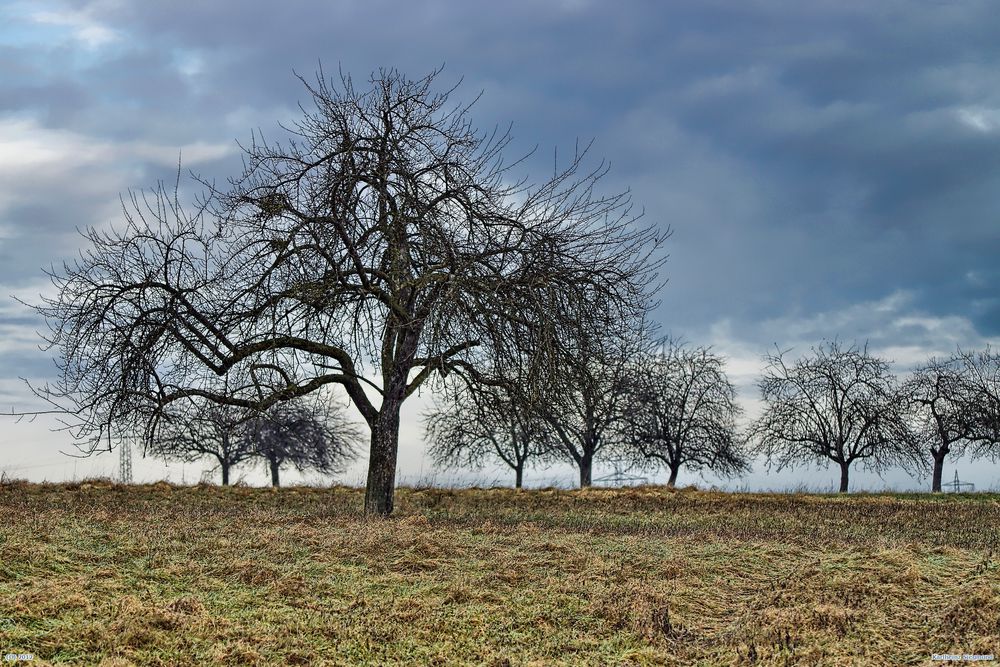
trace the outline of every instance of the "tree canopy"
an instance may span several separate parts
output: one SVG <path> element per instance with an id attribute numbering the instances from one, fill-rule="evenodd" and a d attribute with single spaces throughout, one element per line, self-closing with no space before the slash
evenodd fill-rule
<path id="1" fill-rule="evenodd" d="M 785 353 L 779 351 L 766 357 L 768 364 L 759 383 L 764 410 L 751 429 L 751 433 L 770 463 L 781 468 L 803 462 L 836 463 L 841 469 L 840 492 L 848 491 L 850 465 L 858 460 L 868 469 L 879 472 L 897 464 L 915 468 L 924 465 L 920 449 L 905 420 L 905 402 L 888 362 L 870 354 L 866 347 L 846 346 L 834 339 L 811 349 L 811 354 L 789 363 Z"/>
<path id="2" fill-rule="evenodd" d="M 245 433 L 256 456 L 262 459 L 269 470 L 272 486 L 277 487 L 280 483 L 280 469 L 289 464 L 301 473 L 311 470 L 327 474 L 341 472 L 346 464 L 355 456 L 357 442 L 361 437 L 360 429 L 344 415 L 342 407 L 332 400 L 320 400 L 316 397 L 276 404 L 264 414 L 249 421 Z"/>
<path id="3" fill-rule="evenodd" d="M 505 387 L 465 387 L 449 396 L 425 416 L 425 431 L 430 444 L 429 452 L 436 464 L 457 467 L 481 468 L 489 461 L 497 461 L 514 471 L 516 488 L 521 488 L 526 467 L 537 461 L 551 459 L 552 443 L 543 421 L 531 412 L 523 410 Z"/>
<path id="4" fill-rule="evenodd" d="M 47 340 L 57 353 L 61 378 L 38 392 L 75 420 L 75 436 L 89 449 L 114 440 L 126 425 L 142 419 L 144 437 L 152 441 L 171 403 L 194 399 L 258 412 L 333 384 L 342 386 L 371 431 L 365 510 L 384 515 L 392 512 L 401 404 L 431 377 L 454 374 L 479 383 L 553 369 L 562 331 L 572 328 L 605 329 L 642 317 L 649 306 L 666 232 L 640 222 L 627 192 L 600 194 L 607 165 L 586 169 L 582 150 L 542 181 L 530 182 L 512 172 L 521 162 L 505 158 L 511 135 L 474 129 L 468 104 L 451 104 L 453 89 L 436 92 L 437 71 L 416 81 L 392 70 L 374 73 L 365 89 L 357 89 L 350 78 L 302 80 L 311 101 L 281 139 L 272 141 L 256 133 L 244 147 L 244 172 L 220 189 L 210 185 L 206 199 L 192 208 L 164 188 L 125 198 L 125 225 L 110 230 L 87 229 L 81 257 L 50 273 L 57 294 L 35 306 L 50 324 Z"/>
<path id="5" fill-rule="evenodd" d="M 932 491 L 938 492 L 942 490 L 943 465 L 946 457 L 950 454 L 960 455 L 970 450 L 975 453 L 978 448 L 974 438 L 977 431 L 977 392 L 968 368 L 960 354 L 945 358 L 932 358 L 915 368 L 903 384 L 902 391 L 909 404 L 908 414 L 914 435 L 923 448 L 930 454 L 933 462 L 932 477 Z"/>
<path id="6" fill-rule="evenodd" d="M 723 476 L 733 476 L 749 470 L 749 463 L 735 422 L 743 411 L 737 402 L 735 388 L 726 375 L 722 358 L 706 347 L 690 347 L 677 340 L 667 338 L 656 351 L 637 360 L 633 380 L 628 389 L 626 431 L 630 448 L 638 459 L 666 467 L 671 472 L 667 485 L 674 486 L 681 466 L 696 471 L 707 470 Z"/>

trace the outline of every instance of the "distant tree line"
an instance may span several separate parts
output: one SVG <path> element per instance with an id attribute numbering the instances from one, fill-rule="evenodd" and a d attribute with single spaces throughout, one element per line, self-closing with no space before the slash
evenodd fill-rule
<path id="1" fill-rule="evenodd" d="M 566 461 L 578 468 L 580 487 L 591 486 L 594 462 L 624 463 L 639 470 L 666 470 L 668 487 L 676 485 L 681 470 L 730 478 L 748 472 L 753 458 L 762 456 L 771 470 L 812 463 L 838 467 L 840 492 L 848 491 L 852 466 L 880 474 L 896 466 L 918 476 L 930 472 L 932 491 L 941 491 L 945 459 L 964 455 L 995 460 L 1000 454 L 1000 355 L 988 349 L 972 352 L 959 350 L 946 358 L 931 358 L 900 380 L 892 371 L 890 362 L 871 354 L 866 347 L 827 340 L 796 360 L 781 350 L 765 356 L 766 366 L 758 384 L 763 408 L 759 417 L 741 430 L 737 424 L 743 412 L 721 356 L 710 349 L 669 337 L 650 343 L 645 332 L 619 333 L 568 346 L 551 384 L 509 383 L 454 383 L 446 385 L 432 409 L 424 415 L 425 435 L 435 464 L 476 470 L 491 462 L 509 467 L 520 489 L 527 470 Z M 353 458 L 363 433 L 333 400 L 313 397 L 279 404 L 257 413 L 206 401 L 189 401 L 164 415 L 158 438 L 148 444 L 145 454 L 178 461 L 215 460 L 225 486 L 234 466 L 255 461 L 261 463 L 277 487 L 282 467 L 336 474 Z"/>
<path id="2" fill-rule="evenodd" d="M 167 460 L 193 462 L 208 459 L 214 461 L 221 474 L 221 484 L 230 485 L 232 467 L 248 463 L 262 465 L 269 474 L 272 486 L 280 486 L 280 469 L 290 467 L 300 472 L 313 471 L 326 474 L 339 473 L 354 457 L 361 430 L 346 418 L 341 407 L 336 402 L 300 399 L 292 402 L 277 404 L 265 412 L 255 412 L 195 399 L 175 406 L 171 412 L 164 414 L 156 437 L 147 443 L 143 454 Z"/>
<path id="3" fill-rule="evenodd" d="M 676 484 L 680 470 L 733 477 L 749 471 L 752 459 L 761 455 L 771 470 L 806 464 L 837 465 L 840 492 L 848 491 L 852 466 L 881 474 L 896 466 L 916 475 L 930 474 L 932 491 L 941 491 L 944 462 L 949 455 L 996 459 L 1000 456 L 1000 356 L 989 349 L 977 352 L 959 351 L 946 358 L 932 358 L 901 380 L 893 373 L 890 362 L 871 354 L 866 347 L 827 340 L 796 360 L 781 350 L 765 356 L 766 366 L 758 385 L 763 408 L 760 416 L 741 431 L 736 424 L 742 413 L 721 357 L 708 348 L 693 346 L 669 338 L 654 344 L 625 344 L 617 337 L 563 356 L 563 379 L 547 396 L 494 387 L 465 387 L 450 394 L 424 417 L 432 459 L 444 466 L 479 468 L 491 461 L 511 467 L 517 488 L 522 485 L 526 466 L 542 467 L 562 460 L 578 466 L 581 486 L 591 485 L 594 461 L 625 463 L 640 469 L 666 469 L 669 487 Z"/>

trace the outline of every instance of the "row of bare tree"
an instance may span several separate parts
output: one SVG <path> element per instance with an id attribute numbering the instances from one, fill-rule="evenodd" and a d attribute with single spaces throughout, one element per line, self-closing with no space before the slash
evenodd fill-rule
<path id="1" fill-rule="evenodd" d="M 224 185 L 200 178 L 205 196 L 183 206 L 178 186 L 125 197 L 123 225 L 86 229 L 79 257 L 49 271 L 54 293 L 29 306 L 46 319 L 59 377 L 33 389 L 62 420 L 84 452 L 110 449 L 125 439 L 139 439 L 149 452 L 197 452 L 215 427 L 211 410 L 237 411 L 239 424 L 335 387 L 345 393 L 370 434 L 365 511 L 384 516 L 393 512 L 401 408 L 406 400 L 428 385 L 452 395 L 453 408 L 429 422 L 436 448 L 446 458 L 478 457 L 455 444 L 512 434 L 504 455 L 519 470 L 537 452 L 559 452 L 579 466 L 581 484 L 589 484 L 594 462 L 627 443 L 644 458 L 676 470 L 683 465 L 729 474 L 745 469 L 745 443 L 733 431 L 738 410 L 720 361 L 706 350 L 667 349 L 658 355 L 638 355 L 632 344 L 652 308 L 670 228 L 643 222 L 626 191 L 602 192 L 608 167 L 586 168 L 584 147 L 537 182 L 513 173 L 527 156 L 508 158 L 509 132 L 477 130 L 470 120 L 471 105 L 450 102 L 454 88 L 437 89 L 437 71 L 415 81 L 396 71 L 377 71 L 362 90 L 346 75 L 330 80 L 320 71 L 314 80 L 302 80 L 310 101 L 277 141 L 254 133 L 244 145 L 244 171 Z M 809 416 L 809 399 L 799 398 L 815 384 L 794 367 L 765 388 L 775 407 L 759 430 L 775 462 L 798 459 L 796 452 L 833 452 L 847 469 L 857 458 L 876 468 L 904 458 L 879 434 L 890 433 L 889 412 L 872 413 L 863 400 L 853 412 Z M 813 402 L 839 411 L 860 386 L 880 402 L 885 368 L 861 353 L 845 357 L 857 374 L 844 398 L 815 396 Z M 210 453 L 226 471 L 241 455 Z M 242 444 L 262 437 L 252 426 L 240 427 Z M 979 432 L 951 442 L 978 442 Z M 677 373 L 691 377 L 675 386 Z"/>
<path id="2" fill-rule="evenodd" d="M 793 362 L 782 351 L 766 356 L 767 366 L 758 384 L 764 408 L 760 417 L 742 431 L 736 426 L 741 414 L 734 387 L 725 373 L 723 359 L 709 349 L 667 339 L 652 350 L 616 349 L 617 355 L 590 355 L 569 361 L 568 381 L 549 396 L 528 398 L 506 386 L 461 386 L 426 417 L 426 430 L 435 462 L 448 466 L 478 467 L 495 460 L 511 468 L 520 488 L 526 467 L 568 460 L 579 466 L 580 486 L 590 485 L 594 460 L 622 462 L 645 469 L 666 468 L 673 487 L 682 468 L 729 478 L 749 471 L 752 459 L 762 455 L 777 470 L 806 463 L 836 464 L 840 471 L 840 492 L 847 492 L 852 464 L 880 474 L 897 465 L 918 476 L 931 471 L 932 491 L 941 491 L 943 463 L 948 455 L 996 458 L 1000 453 L 1000 356 L 990 351 L 958 352 L 945 359 L 932 358 L 900 382 L 888 362 L 869 353 L 867 348 L 827 341 Z"/>
<path id="3" fill-rule="evenodd" d="M 855 463 L 879 474 L 896 465 L 918 475 L 931 471 L 932 491 L 941 491 L 943 465 L 949 454 L 996 459 L 1000 454 L 1000 355 L 987 348 L 981 351 L 957 351 L 946 358 L 931 358 L 901 380 L 892 372 L 890 361 L 871 355 L 866 347 L 844 346 L 835 341 L 813 348 L 812 353 L 790 364 L 780 352 L 769 356 L 767 369 L 759 384 L 765 407 L 762 416 L 750 428 L 748 434 L 771 464 L 780 468 L 807 461 L 838 464 L 840 471 L 840 492 L 847 492 L 850 466 Z"/>
<path id="4" fill-rule="evenodd" d="M 565 359 L 565 382 L 551 384 L 545 394 L 527 395 L 517 386 L 460 385 L 426 417 L 426 431 L 432 456 L 438 464 L 476 467 L 494 458 L 514 470 L 516 486 L 521 486 L 526 466 L 569 460 L 578 467 L 580 486 L 590 486 L 594 463 L 602 459 L 662 466 L 670 470 L 670 484 L 674 483 L 681 467 L 732 475 L 749 469 L 735 424 L 740 412 L 735 389 L 724 373 L 722 359 L 706 348 L 691 348 L 673 340 L 664 341 L 657 351 L 637 349 L 606 340 L 603 345 L 592 345 Z"/>
<path id="5" fill-rule="evenodd" d="M 167 460 L 189 462 L 213 459 L 221 472 L 222 485 L 229 485 L 231 469 L 240 464 L 261 462 L 269 472 L 272 486 L 280 486 L 280 469 L 289 466 L 300 472 L 313 471 L 325 474 L 339 473 L 354 458 L 361 432 L 357 425 L 348 419 L 340 405 L 333 401 L 312 397 L 275 405 L 263 412 L 257 413 L 234 407 L 204 401 L 187 403 L 184 410 L 174 412 L 162 422 L 155 438 L 144 443 L 143 454 Z"/>

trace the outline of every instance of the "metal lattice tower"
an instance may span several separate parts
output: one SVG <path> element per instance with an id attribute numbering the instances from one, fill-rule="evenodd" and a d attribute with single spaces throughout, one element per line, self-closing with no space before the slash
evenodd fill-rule
<path id="1" fill-rule="evenodd" d="M 124 484 L 131 484 L 133 479 L 132 464 L 132 459 L 131 444 L 126 441 L 121 443 L 120 448 L 120 458 L 119 481 Z"/>
<path id="2" fill-rule="evenodd" d="M 615 487 L 642 485 L 648 484 L 648 479 L 643 476 L 628 474 L 633 465 L 620 461 L 612 461 L 614 473 L 605 476 L 593 479 L 592 481 L 595 485 Z"/>
<path id="3" fill-rule="evenodd" d="M 962 491 L 972 492 L 976 489 L 973 483 L 961 482 L 959 479 L 958 472 L 956 469 L 953 482 L 942 484 L 943 487 L 949 487 L 952 492 L 964 492 Z"/>

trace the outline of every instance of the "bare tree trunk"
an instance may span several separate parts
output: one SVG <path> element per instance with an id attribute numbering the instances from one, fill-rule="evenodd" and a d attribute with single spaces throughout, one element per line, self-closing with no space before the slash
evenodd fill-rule
<path id="1" fill-rule="evenodd" d="M 273 487 L 279 487 L 279 464 L 276 458 L 272 458 L 269 462 L 270 465 L 271 481 Z"/>
<path id="2" fill-rule="evenodd" d="M 523 462 L 515 468 L 515 488 L 521 489 L 523 484 Z"/>
<path id="3" fill-rule="evenodd" d="M 932 452 L 934 462 L 933 466 L 932 487 L 932 492 L 942 492 L 942 486 L 943 466 L 946 453 L 942 451 L 940 452 Z"/>
<path id="4" fill-rule="evenodd" d="M 395 480 L 398 446 L 399 424 L 399 414 L 402 401 L 400 397 L 386 394 L 380 411 L 371 430 L 371 438 L 369 464 L 365 502 L 365 513 L 369 515 L 389 516 L 393 509 Z"/>
<path id="5" fill-rule="evenodd" d="M 583 488 L 588 487 L 592 485 L 592 471 L 593 455 L 589 454 L 585 454 L 579 461 L 580 475 L 580 487 Z"/>
<path id="6" fill-rule="evenodd" d="M 848 492 L 849 474 L 849 463 L 840 463 L 841 473 L 839 493 L 844 493 Z"/>
<path id="7" fill-rule="evenodd" d="M 670 466 L 670 474 L 667 485 L 668 487 L 672 488 L 675 486 L 679 471 L 679 464 L 674 466 Z"/>
<path id="8" fill-rule="evenodd" d="M 229 480 L 230 466 L 228 462 L 221 462 L 222 480 L 222 486 L 229 486 Z"/>

